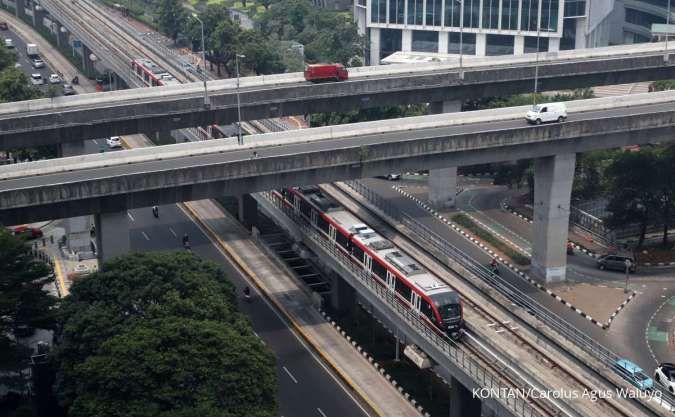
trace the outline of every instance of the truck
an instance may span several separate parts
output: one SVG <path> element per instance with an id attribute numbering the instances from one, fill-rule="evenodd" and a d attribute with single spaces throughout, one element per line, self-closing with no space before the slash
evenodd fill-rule
<path id="1" fill-rule="evenodd" d="M 304 76 L 307 81 L 316 82 L 332 80 L 337 81 L 344 81 L 348 79 L 348 70 L 341 64 L 312 64 L 307 66 L 304 72 Z"/>
<path id="2" fill-rule="evenodd" d="M 26 52 L 29 59 L 39 58 L 39 50 L 37 45 L 32 43 L 28 43 L 27 45 L 26 43 Z"/>

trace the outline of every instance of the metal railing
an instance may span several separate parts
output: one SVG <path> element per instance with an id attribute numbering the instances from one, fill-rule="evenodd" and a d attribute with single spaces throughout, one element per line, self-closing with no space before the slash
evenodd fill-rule
<path id="1" fill-rule="evenodd" d="M 482 280 L 514 304 L 522 308 L 553 330 L 595 358 L 610 369 L 614 369 L 615 363 L 622 358 L 531 298 L 500 276 L 492 273 L 480 263 L 429 228 L 429 227 L 421 223 L 363 184 L 359 181 L 345 181 L 347 185 L 365 198 L 387 215 L 398 221 L 413 232 L 417 238 L 425 242 L 437 252 L 455 261 L 468 271 Z M 671 410 L 675 410 L 675 402 L 663 392 L 662 398 Z"/>
<path id="2" fill-rule="evenodd" d="M 511 388 L 504 385 L 499 377 L 485 367 L 446 337 L 439 335 L 435 329 L 399 301 L 395 294 L 387 289 L 373 278 L 371 274 L 365 271 L 352 261 L 346 254 L 339 250 L 313 227 L 298 213 L 293 209 L 287 206 L 270 192 L 259 193 L 299 226 L 303 233 L 319 246 L 353 277 L 390 309 L 403 321 L 413 329 L 444 356 L 449 359 L 481 386 L 492 390 L 507 389 Z M 500 396 L 496 399 L 515 415 L 526 417 L 544 417 L 527 400 L 519 396 Z M 523 386 L 527 386 L 527 382 L 523 381 Z"/>

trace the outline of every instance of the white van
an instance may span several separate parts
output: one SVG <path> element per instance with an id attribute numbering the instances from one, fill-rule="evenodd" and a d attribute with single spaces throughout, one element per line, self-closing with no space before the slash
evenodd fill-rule
<path id="1" fill-rule="evenodd" d="M 531 110 L 527 112 L 526 119 L 529 123 L 539 124 L 549 122 L 564 122 L 567 118 L 566 107 L 564 103 L 543 103 L 534 106 Z"/>

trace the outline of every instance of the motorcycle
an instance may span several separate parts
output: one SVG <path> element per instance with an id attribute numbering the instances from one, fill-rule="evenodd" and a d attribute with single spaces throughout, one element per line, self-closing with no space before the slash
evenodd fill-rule
<path id="1" fill-rule="evenodd" d="M 251 293 L 249 287 L 245 287 L 243 291 L 245 301 L 248 302 L 252 301 L 251 300 Z"/>
<path id="2" fill-rule="evenodd" d="M 158 218 L 159 217 L 158 208 L 157 206 L 153 206 L 152 209 L 153 214 L 155 218 Z"/>
<path id="3" fill-rule="evenodd" d="M 76 76 L 71 80 L 71 84 L 76 85 L 80 84 L 79 83 L 79 78 L 80 77 Z"/>

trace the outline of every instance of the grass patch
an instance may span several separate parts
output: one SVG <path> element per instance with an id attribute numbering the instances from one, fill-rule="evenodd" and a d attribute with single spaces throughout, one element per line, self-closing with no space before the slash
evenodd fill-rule
<path id="1" fill-rule="evenodd" d="M 463 214 L 457 214 L 452 217 L 452 221 L 460 225 L 468 230 L 480 239 L 488 243 L 499 251 L 503 253 L 515 263 L 522 266 L 529 265 L 531 261 L 528 257 L 524 255 L 494 236 L 489 232 L 481 227 L 467 216 Z"/>
<path id="2" fill-rule="evenodd" d="M 209 5 L 223 4 L 226 2 L 223 0 L 207 0 L 206 4 Z"/>

